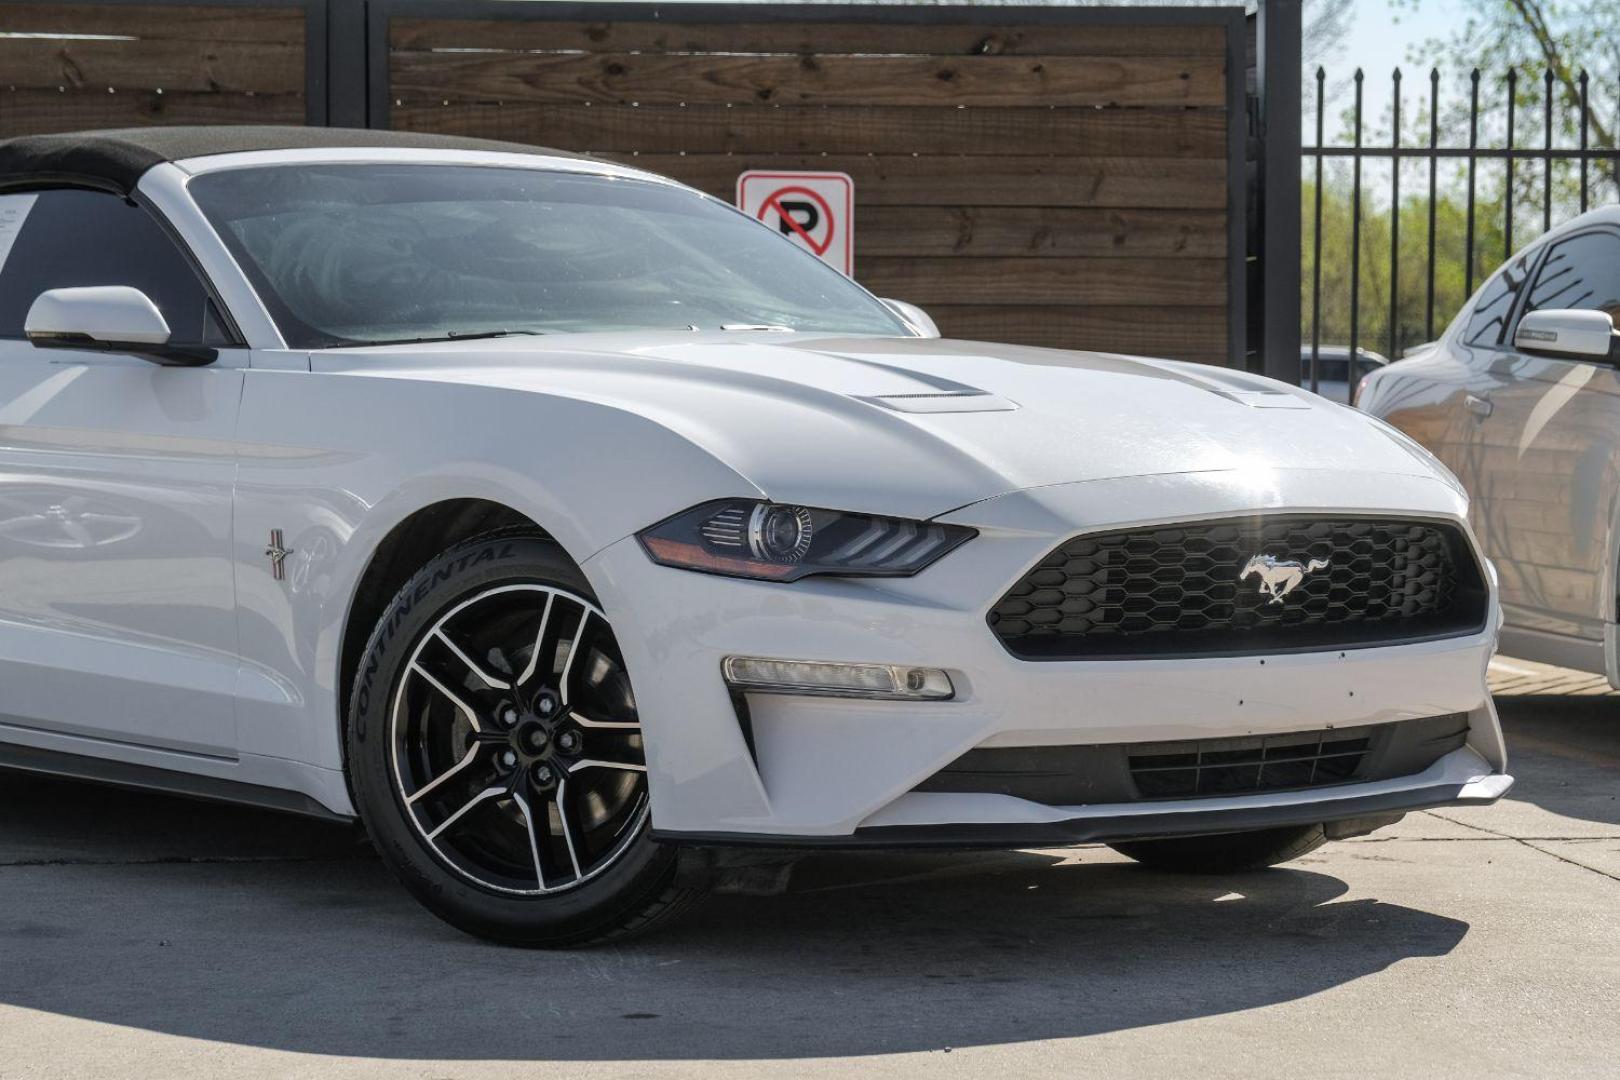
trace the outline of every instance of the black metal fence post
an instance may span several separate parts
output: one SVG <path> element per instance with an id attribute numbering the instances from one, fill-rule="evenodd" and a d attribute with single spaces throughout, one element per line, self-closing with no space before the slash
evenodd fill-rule
<path id="1" fill-rule="evenodd" d="M 1323 214 L 1323 157 L 1318 153 L 1315 158 L 1314 225 L 1313 237 L 1312 292 L 1312 348 L 1309 380 L 1311 391 L 1319 391 L 1322 232 Z M 1316 140 L 1318 147 L 1323 144 L 1326 71 L 1319 66 L 1316 73 L 1317 104 L 1316 111 Z"/>
<path id="2" fill-rule="evenodd" d="M 1506 77 L 1507 90 L 1506 145 L 1504 200 L 1505 204 L 1503 261 L 1511 257 L 1514 250 L 1513 242 L 1514 222 L 1514 184 L 1515 114 L 1518 76 L 1516 69 L 1509 68 Z"/>
<path id="3" fill-rule="evenodd" d="M 1257 84 L 1263 136 L 1260 213 L 1263 235 L 1260 253 L 1260 286 L 1259 304 L 1259 370 L 1270 377 L 1297 383 L 1300 377 L 1301 304 L 1300 289 L 1301 251 L 1300 159 L 1301 149 L 1301 49 L 1302 17 L 1300 0 L 1260 0 L 1257 16 Z"/>
<path id="4" fill-rule="evenodd" d="M 1359 324 L 1360 277 L 1361 189 L 1363 118 L 1363 94 L 1364 72 L 1357 67 L 1354 77 L 1354 148 L 1356 152 L 1352 160 L 1351 222 L 1349 355 L 1352 359 L 1357 356 Z"/>
<path id="5" fill-rule="evenodd" d="M 367 126 L 367 0 L 327 0 L 327 35 L 326 82 L 329 102 L 327 123 L 333 126 L 362 128 Z"/>
<path id="6" fill-rule="evenodd" d="M 1543 181 L 1542 201 L 1543 205 L 1543 232 L 1550 231 L 1552 219 L 1553 139 L 1553 92 L 1554 78 L 1551 69 L 1544 72 L 1543 115 L 1544 138 Z"/>
<path id="7" fill-rule="evenodd" d="M 1582 213 L 1588 210 L 1588 161 L 1587 154 L 1589 146 L 1589 74 L 1583 69 L 1579 75 L 1580 116 L 1579 120 L 1580 176 L 1580 185 L 1579 206 Z"/>
<path id="8" fill-rule="evenodd" d="M 1478 138 L 1478 106 L 1481 71 L 1476 67 L 1470 74 L 1470 101 L 1469 140 L 1467 174 L 1467 193 L 1464 297 L 1472 297 L 1474 290 L 1473 285 L 1475 265 L 1475 204 Z"/>
<path id="9" fill-rule="evenodd" d="M 1401 90 L 1402 74 L 1398 66 L 1393 72 L 1392 82 L 1391 187 L 1391 234 L 1390 245 L 1391 253 L 1388 320 L 1388 348 L 1390 357 L 1398 356 L 1399 326 L 1400 214 L 1401 130 Z"/>
<path id="10" fill-rule="evenodd" d="M 1430 132 L 1429 137 L 1427 265 L 1429 269 L 1426 306 L 1425 331 L 1425 340 L 1434 340 L 1435 290 L 1434 271 L 1436 246 L 1437 184 L 1439 113 L 1439 92 L 1440 74 L 1438 68 L 1432 68 L 1430 75 Z M 1319 131 L 1317 145 L 1319 149 L 1323 146 Z"/>

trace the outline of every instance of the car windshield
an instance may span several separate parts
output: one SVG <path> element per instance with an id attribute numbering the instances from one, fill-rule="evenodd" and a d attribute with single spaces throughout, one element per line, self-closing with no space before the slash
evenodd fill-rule
<path id="1" fill-rule="evenodd" d="M 854 334 L 899 335 L 909 332 L 887 308 L 834 269 L 769 229 L 714 200 L 656 181 L 533 169 L 435 164 L 320 164 L 224 170 L 196 177 L 189 189 L 257 290 L 291 348 L 315 348 L 495 335 L 696 327 L 704 329 L 755 327 Z"/>

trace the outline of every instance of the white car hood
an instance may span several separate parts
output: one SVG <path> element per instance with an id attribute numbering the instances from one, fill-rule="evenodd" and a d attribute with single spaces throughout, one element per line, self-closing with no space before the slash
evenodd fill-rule
<path id="1" fill-rule="evenodd" d="M 771 499 L 927 518 L 1010 491 L 1038 486 L 1134 476 L 1221 470 L 1310 469 L 1439 476 L 1428 455 L 1378 421 L 1293 387 L 1231 370 L 1161 360 L 940 339 L 838 338 L 790 333 L 668 333 L 526 337 L 316 354 L 357 373 L 446 380 L 563 395 L 626 408 L 678 432 L 708 450 Z"/>

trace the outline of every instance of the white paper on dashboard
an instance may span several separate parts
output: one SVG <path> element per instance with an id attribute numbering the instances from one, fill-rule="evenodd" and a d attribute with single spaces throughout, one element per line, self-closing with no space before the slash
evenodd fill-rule
<path id="1" fill-rule="evenodd" d="M 16 239 L 37 198 L 37 194 L 21 194 L 0 197 L 0 271 L 4 270 L 6 263 Z"/>

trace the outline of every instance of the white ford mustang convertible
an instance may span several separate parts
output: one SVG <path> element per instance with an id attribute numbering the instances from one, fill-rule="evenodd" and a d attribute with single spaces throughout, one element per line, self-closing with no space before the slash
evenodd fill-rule
<path id="1" fill-rule="evenodd" d="M 520 944 L 573 945 L 633 932 L 684 908 L 715 877 L 758 888 L 802 850 L 829 847 L 1048 847 L 1100 841 L 1159 869 L 1218 872 L 1267 866 L 1427 806 L 1494 801 L 1511 783 L 1484 673 L 1499 627 L 1492 572 L 1467 528 L 1465 493 L 1430 455 L 1384 424 L 1293 388 L 1232 371 L 1145 359 L 939 339 L 922 311 L 874 296 L 723 202 L 633 169 L 508 144 L 328 129 L 196 128 L 21 138 L 0 144 L 0 764 L 363 821 L 381 857 L 426 907 L 468 932 Z"/>

